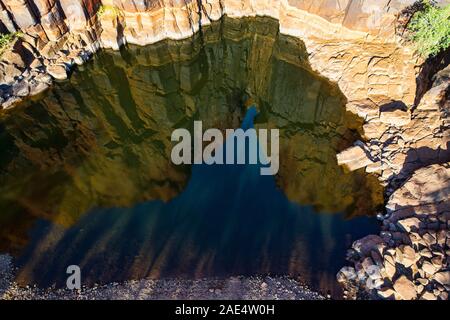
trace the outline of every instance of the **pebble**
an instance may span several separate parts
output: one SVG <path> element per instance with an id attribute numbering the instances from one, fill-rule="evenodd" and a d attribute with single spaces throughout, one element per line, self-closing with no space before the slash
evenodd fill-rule
<path id="1" fill-rule="evenodd" d="M 248 300 L 275 299 L 288 300 L 323 300 L 325 297 L 300 285 L 297 281 L 287 277 L 236 277 L 220 280 L 211 279 L 189 280 L 136 280 L 83 288 L 79 291 L 71 291 L 63 289 L 50 289 L 44 290 L 29 286 L 19 287 L 13 280 L 12 264 L 10 256 L 0 255 L 0 299 L 10 299 L 21 300 L 25 299 L 40 300 L 112 300 L 133 299 L 144 300 L 167 299 L 203 300 L 207 299 L 236 300 L 241 299 Z M 227 288 L 220 290 L 217 286 Z M 267 289 L 262 293 L 261 287 Z"/>

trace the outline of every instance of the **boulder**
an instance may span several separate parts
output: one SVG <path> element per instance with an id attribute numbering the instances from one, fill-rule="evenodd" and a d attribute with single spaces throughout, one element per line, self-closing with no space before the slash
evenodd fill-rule
<path id="1" fill-rule="evenodd" d="M 423 271 L 430 275 L 434 275 L 438 270 L 438 268 L 430 262 L 428 261 L 424 261 L 421 268 Z"/>
<path id="2" fill-rule="evenodd" d="M 447 236 L 447 231 L 445 230 L 439 230 L 436 235 L 437 239 L 437 243 L 441 246 L 444 246 L 446 242 Z"/>
<path id="3" fill-rule="evenodd" d="M 66 70 L 65 66 L 61 65 L 51 65 L 47 67 L 47 72 L 54 78 L 58 80 L 64 80 L 68 78 L 67 70 Z"/>
<path id="4" fill-rule="evenodd" d="M 12 64 L 3 64 L 5 65 L 0 65 L 0 82 L 4 84 L 9 84 L 15 81 L 15 79 L 21 75 L 22 71 L 14 65 Z"/>
<path id="5" fill-rule="evenodd" d="M 412 300 L 417 298 L 417 294 L 415 286 L 406 276 L 402 275 L 402 276 L 398 278 L 395 282 L 393 286 L 396 293 L 404 300 Z"/>
<path id="6" fill-rule="evenodd" d="M 429 280 L 427 279 L 422 278 L 418 278 L 417 280 L 421 285 L 426 286 L 429 282 Z"/>
<path id="7" fill-rule="evenodd" d="M 367 123 L 363 125 L 364 132 L 364 136 L 368 139 L 380 139 L 382 135 L 386 132 L 387 128 L 387 126 L 380 122 L 372 121 Z"/>
<path id="8" fill-rule="evenodd" d="M 41 68 L 43 66 L 42 62 L 38 59 L 37 58 L 33 60 L 30 65 L 30 68 L 33 69 Z"/>
<path id="9" fill-rule="evenodd" d="M 402 257 L 402 261 L 401 264 L 402 264 L 407 268 L 411 267 L 417 260 L 415 251 L 412 247 L 408 246 L 404 246 L 401 250 Z"/>
<path id="10" fill-rule="evenodd" d="M 388 210 L 393 211 L 410 207 L 415 207 L 414 210 L 421 210 L 420 207 L 429 204 L 440 204 L 432 206 L 426 206 L 427 210 L 434 210 L 434 213 L 438 215 L 442 212 L 446 212 L 450 211 L 450 166 L 443 164 L 435 164 L 415 171 L 411 178 L 404 183 L 402 187 L 398 189 L 392 194 L 386 207 Z"/>
<path id="11" fill-rule="evenodd" d="M 417 110 L 426 111 L 438 111 L 440 103 L 445 97 L 447 85 L 446 83 L 442 83 L 442 84 L 432 87 L 429 91 L 428 90 L 422 98 L 419 105 L 417 106 Z"/>
<path id="12" fill-rule="evenodd" d="M 426 292 L 422 294 L 421 299 L 422 300 L 437 300 L 437 298 L 434 294 L 434 293 L 427 291 Z"/>
<path id="13" fill-rule="evenodd" d="M 424 234 L 423 237 L 422 237 L 425 242 L 427 246 L 431 246 L 435 244 L 436 244 L 436 240 L 435 236 L 428 232 Z"/>
<path id="14" fill-rule="evenodd" d="M 439 296 L 440 299 L 444 301 L 447 301 L 449 297 L 448 294 L 448 292 L 444 292 L 446 291 L 442 292 L 441 292 Z"/>
<path id="15" fill-rule="evenodd" d="M 419 295 L 423 292 L 424 288 L 425 287 L 421 284 L 416 286 L 416 290 Z"/>
<path id="16" fill-rule="evenodd" d="M 358 277 L 357 276 L 355 269 L 351 267 L 344 267 L 338 272 L 337 277 L 338 282 L 342 283 L 346 283 L 350 281 L 354 280 Z"/>
<path id="17" fill-rule="evenodd" d="M 427 258 L 432 258 L 432 254 L 428 248 L 425 248 L 419 252 L 420 255 Z"/>
<path id="18" fill-rule="evenodd" d="M 437 255 L 439 256 L 434 256 L 431 260 L 432 264 L 438 269 L 441 269 L 443 265 L 443 256 Z"/>
<path id="19" fill-rule="evenodd" d="M 363 268 L 366 273 L 370 275 L 371 273 L 371 271 L 375 265 L 373 261 L 370 257 L 367 257 L 363 259 L 362 263 L 361 263 Z"/>
<path id="20" fill-rule="evenodd" d="M 47 83 L 41 82 L 36 82 L 30 85 L 30 91 L 29 93 L 31 96 L 39 94 L 45 91 L 45 90 L 49 88 L 49 86 Z"/>
<path id="21" fill-rule="evenodd" d="M 49 84 L 52 82 L 52 77 L 49 75 L 44 73 L 40 73 L 35 76 L 36 81 L 44 83 Z"/>
<path id="22" fill-rule="evenodd" d="M 384 266 L 384 270 L 388 278 L 391 279 L 393 278 L 396 272 L 396 270 L 395 265 L 390 263 L 390 262 L 385 261 Z"/>
<path id="23" fill-rule="evenodd" d="M 28 96 L 29 92 L 30 92 L 30 88 L 27 82 L 27 80 L 23 80 L 21 81 L 20 81 L 14 85 L 13 86 L 13 94 L 20 97 L 24 97 Z"/>
<path id="24" fill-rule="evenodd" d="M 376 235 L 370 235 L 358 240 L 353 243 L 352 248 L 362 257 L 368 256 L 370 255 L 372 250 L 377 250 L 378 246 L 384 243 L 383 239 L 380 237 Z"/>
<path id="25" fill-rule="evenodd" d="M 392 288 L 384 288 L 382 289 L 377 291 L 377 293 L 381 298 L 386 299 L 394 298 L 395 292 Z"/>

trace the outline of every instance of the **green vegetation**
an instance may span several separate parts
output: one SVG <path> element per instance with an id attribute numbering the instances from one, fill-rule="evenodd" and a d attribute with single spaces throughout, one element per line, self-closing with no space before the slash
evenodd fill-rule
<path id="1" fill-rule="evenodd" d="M 434 5 L 428 0 L 422 0 L 423 9 L 414 14 L 407 28 L 411 31 L 411 39 L 416 43 L 419 54 L 425 58 L 436 55 L 440 52 L 450 47 L 450 5 L 440 8 Z"/>
<path id="2" fill-rule="evenodd" d="M 98 10 L 97 13 L 97 15 L 99 18 L 105 15 L 108 15 L 113 17 L 117 17 L 121 15 L 121 13 L 120 9 L 114 6 L 106 5 L 101 5 Z"/>
<path id="3" fill-rule="evenodd" d="M 14 41 L 22 36 L 22 33 L 20 32 L 14 32 L 16 33 L 0 34 L 0 56 Z"/>

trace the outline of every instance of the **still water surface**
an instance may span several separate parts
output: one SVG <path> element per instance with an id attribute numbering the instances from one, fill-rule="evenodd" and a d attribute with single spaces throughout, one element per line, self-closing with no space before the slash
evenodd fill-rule
<path id="1" fill-rule="evenodd" d="M 352 240 L 377 231 L 376 221 L 365 216 L 374 214 L 383 201 L 381 189 L 374 178 L 360 172 L 348 173 L 336 164 L 336 153 L 351 145 L 361 135 L 361 121 L 345 111 L 345 98 L 335 85 L 311 71 L 304 46 L 300 40 L 280 35 L 276 21 L 264 18 L 234 20 L 226 18 L 190 39 L 182 41 L 165 41 L 146 47 L 130 47 L 118 52 L 104 51 L 74 73 L 69 81 L 59 83 L 41 97 L 31 100 L 0 116 L 0 252 L 9 252 L 15 256 L 20 267 L 17 279 L 20 283 L 36 283 L 42 286 L 65 284 L 65 269 L 70 263 L 82 267 L 84 284 L 142 278 L 174 278 L 225 277 L 235 275 L 290 275 L 323 292 L 340 292 L 334 275 L 344 264 L 345 252 Z M 205 128 L 216 127 L 222 129 L 240 127 L 247 111 L 246 102 L 250 97 L 257 109 L 251 120 L 257 128 L 280 128 L 280 171 L 276 177 L 260 176 L 259 165 L 212 166 L 200 165 L 175 167 L 170 160 L 172 130 L 183 127 L 192 129 L 194 120 L 202 120 Z"/>

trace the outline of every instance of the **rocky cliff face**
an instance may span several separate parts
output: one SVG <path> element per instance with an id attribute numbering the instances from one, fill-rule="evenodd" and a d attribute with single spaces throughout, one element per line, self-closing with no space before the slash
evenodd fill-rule
<path id="1" fill-rule="evenodd" d="M 392 100 L 400 100 L 411 106 L 414 100 L 415 92 L 416 61 L 410 48 L 400 45 L 396 32 L 397 13 L 414 1 L 364 1 L 347 0 L 321 1 L 279 0 L 251 1 L 229 1 L 225 0 L 203 1 L 176 1 L 66 0 L 59 1 L 49 0 L 30 1 L 26 0 L 2 0 L 1 28 L 10 32 L 20 29 L 26 34 L 13 51 L 21 56 L 27 55 L 36 59 L 31 70 L 25 68 L 18 58 L 11 60 L 9 54 L 2 59 L 3 83 L 14 84 L 26 70 L 34 72 L 32 77 L 38 83 L 45 83 L 37 89 L 31 88 L 32 93 L 41 92 L 50 79 L 42 79 L 38 71 L 45 70 L 55 78 L 64 78 L 70 65 L 82 61 L 86 56 L 101 47 L 117 48 L 124 43 L 146 45 L 167 38 L 179 39 L 188 37 L 206 25 L 226 14 L 231 17 L 264 15 L 279 19 L 281 33 L 298 36 L 305 41 L 313 68 L 331 80 L 337 82 L 349 101 L 349 106 L 359 105 L 369 100 L 379 104 Z M 7 93 L 3 106 L 7 107 L 16 101 L 8 97 L 25 95 L 26 89 Z"/>
<path id="2" fill-rule="evenodd" d="M 380 179 L 386 178 L 389 186 L 387 192 L 390 197 L 386 206 L 386 214 L 379 217 L 382 222 L 382 231 L 379 236 L 370 236 L 355 243 L 350 253 L 350 258 L 354 263 L 354 267 L 342 269 L 337 278 L 347 287 L 348 291 L 361 290 L 374 298 L 403 299 L 447 300 L 450 289 L 450 179 L 449 125 L 448 120 L 450 101 L 450 68 L 448 67 L 435 75 L 431 90 L 426 93 L 412 113 L 411 119 L 405 116 L 405 112 L 400 110 L 385 112 L 391 115 L 397 114 L 392 118 L 382 114 L 381 120 L 395 120 L 383 128 L 370 121 L 365 125 L 375 129 L 369 143 L 373 146 L 379 143 L 377 169 L 390 168 L 382 171 Z"/>

